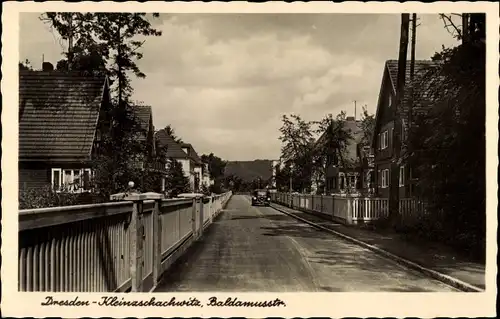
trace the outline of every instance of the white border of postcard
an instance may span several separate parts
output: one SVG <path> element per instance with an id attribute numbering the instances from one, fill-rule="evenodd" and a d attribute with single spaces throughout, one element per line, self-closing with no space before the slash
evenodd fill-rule
<path id="1" fill-rule="evenodd" d="M 246 317 L 310 317 L 317 316 L 340 317 L 387 317 L 418 317 L 457 316 L 470 317 L 495 315 L 496 287 L 496 275 L 497 187 L 498 103 L 497 96 L 498 84 L 499 4 L 489 2 L 437 2 L 426 4 L 417 2 L 399 3 L 394 2 L 380 3 L 330 3 L 326 2 L 306 3 L 248 3 L 244 2 L 222 3 L 201 3 L 127 2 L 123 3 L 105 2 L 91 2 L 69 3 L 52 1 L 43 3 L 27 2 L 7 2 L 3 4 L 2 65 L 3 80 L 1 84 L 3 100 L 2 117 L 3 138 L 2 143 L 2 267 L 1 271 L 2 287 L 2 315 L 14 317 L 108 317 Z M 17 201 L 18 169 L 18 115 L 18 84 L 19 12 L 41 12 L 45 11 L 112 11 L 226 13 L 272 12 L 277 13 L 392 13 L 487 12 L 487 140 L 487 238 L 486 291 L 481 293 L 216 293 L 168 293 L 154 295 L 157 300 L 169 300 L 173 295 L 178 299 L 188 299 L 193 296 L 205 303 L 211 295 L 220 298 L 235 297 L 241 300 L 255 301 L 281 299 L 286 303 L 286 307 L 250 308 L 224 307 L 100 307 L 92 302 L 114 294 L 88 293 L 53 293 L 58 298 L 77 298 L 92 301 L 88 307 L 43 307 L 39 305 L 48 293 L 25 293 L 17 291 L 17 277 L 18 205 Z M 129 300 L 140 300 L 152 298 L 151 294 L 130 294 L 118 295 Z"/>

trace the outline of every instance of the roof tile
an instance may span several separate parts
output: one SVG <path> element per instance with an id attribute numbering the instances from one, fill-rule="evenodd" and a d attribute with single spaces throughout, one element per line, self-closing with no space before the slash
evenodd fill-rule
<path id="1" fill-rule="evenodd" d="M 34 160 L 38 158 L 46 158 L 54 160 L 66 160 L 70 159 L 81 160 L 88 159 L 90 155 L 106 79 L 104 75 L 83 75 L 78 73 L 34 71 L 20 71 L 19 76 L 19 159 Z"/>
<path id="2" fill-rule="evenodd" d="M 188 155 L 182 150 L 181 145 L 174 140 L 164 129 L 162 129 L 157 132 L 155 136 L 161 146 L 166 146 L 167 148 L 167 157 L 169 158 L 182 159 L 187 159 Z"/>

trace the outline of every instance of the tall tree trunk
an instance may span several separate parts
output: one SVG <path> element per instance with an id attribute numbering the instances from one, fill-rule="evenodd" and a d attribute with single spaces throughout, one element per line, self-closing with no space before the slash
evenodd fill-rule
<path id="1" fill-rule="evenodd" d="M 392 143 L 392 156 L 390 180 L 389 216 L 392 224 L 394 225 L 398 222 L 399 216 L 399 161 L 401 150 L 400 131 L 401 133 L 401 107 L 403 103 L 406 73 L 406 69 L 409 28 L 409 14 L 401 14 L 401 33 L 398 63 L 398 68 L 396 94 L 396 103 L 394 111 L 394 125 Z"/>

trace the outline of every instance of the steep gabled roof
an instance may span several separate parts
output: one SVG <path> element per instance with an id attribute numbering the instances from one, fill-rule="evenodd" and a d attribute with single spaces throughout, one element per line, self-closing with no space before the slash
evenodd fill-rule
<path id="1" fill-rule="evenodd" d="M 374 132 L 376 132 L 379 127 L 380 115 L 383 99 L 384 88 L 387 83 L 391 85 L 393 95 L 396 95 L 398 71 L 398 60 L 392 60 L 387 60 L 384 67 L 379 95 L 375 120 L 375 127 Z M 406 88 L 410 85 L 410 61 L 407 61 L 405 73 L 405 95 L 403 97 L 403 102 L 400 109 L 401 111 L 403 124 L 407 122 L 407 115 L 409 107 L 410 96 L 409 92 Z M 440 62 L 427 60 L 415 60 L 414 67 L 414 73 L 415 77 L 423 75 L 429 69 L 438 66 Z M 372 135 L 372 145 L 375 143 L 377 134 Z M 420 88 L 414 88 L 418 90 Z"/>
<path id="2" fill-rule="evenodd" d="M 187 154 L 182 150 L 181 145 L 174 140 L 164 129 L 160 129 L 155 135 L 155 137 L 158 141 L 161 147 L 167 146 L 167 157 L 169 158 L 180 159 L 186 159 L 188 158 L 188 154 Z"/>
<path id="3" fill-rule="evenodd" d="M 105 75 L 85 75 L 73 72 L 20 71 L 19 76 L 19 159 L 29 161 L 77 161 L 90 159 L 91 152 L 97 123 L 104 94 L 106 94 L 108 82 Z"/>
<path id="4" fill-rule="evenodd" d="M 202 164 L 202 160 L 201 159 L 197 153 L 192 145 L 192 144 L 187 143 L 183 143 L 182 142 L 181 147 L 186 148 L 188 148 L 188 154 L 191 159 L 197 164 L 200 165 Z"/>
<path id="5" fill-rule="evenodd" d="M 145 140 L 149 131 L 151 125 L 152 126 L 153 125 L 152 120 L 152 110 L 151 106 L 137 106 L 137 105 L 132 107 L 132 110 L 131 115 L 132 113 L 134 119 L 139 126 L 139 127 L 141 131 L 137 138 L 140 140 Z"/>

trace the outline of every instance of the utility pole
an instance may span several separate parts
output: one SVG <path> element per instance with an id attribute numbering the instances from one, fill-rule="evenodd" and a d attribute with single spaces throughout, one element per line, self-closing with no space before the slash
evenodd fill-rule
<path id="1" fill-rule="evenodd" d="M 401 151 L 401 142 L 400 138 L 401 134 L 401 117 L 400 110 L 404 95 L 404 89 L 406 77 L 406 70 L 409 30 L 409 14 L 401 14 L 401 31 L 399 51 L 397 79 L 396 96 L 396 105 L 394 111 L 394 125 L 392 143 L 392 157 L 390 175 L 390 180 L 389 217 L 393 226 L 398 222 L 399 216 L 399 159 Z"/>
<path id="2" fill-rule="evenodd" d="M 356 120 L 357 116 L 357 102 L 358 101 L 354 100 L 354 120 Z"/>
<path id="3" fill-rule="evenodd" d="M 465 13 L 463 13 L 462 16 L 462 44 L 468 42 L 469 38 L 469 18 L 469 14 Z"/>
<path id="4" fill-rule="evenodd" d="M 410 84 L 411 82 L 410 91 L 410 102 L 408 108 L 409 108 L 408 113 L 408 121 L 407 128 L 409 134 L 411 129 L 413 116 L 412 115 L 413 110 L 412 110 L 414 102 L 414 82 L 413 84 L 414 76 L 415 61 L 416 41 L 417 18 L 417 14 L 413 13 L 411 21 L 412 22 L 411 29 L 411 42 L 410 65 Z M 413 180 L 409 177 L 409 196 L 412 197 L 413 193 Z M 410 157 L 409 162 L 409 170 L 412 170 L 412 166 L 413 162 Z M 408 138 L 408 136 L 405 137 Z"/>
<path id="5" fill-rule="evenodd" d="M 69 26 L 68 45 L 68 71 L 70 71 L 72 67 L 73 57 L 73 13 L 69 13 Z"/>

